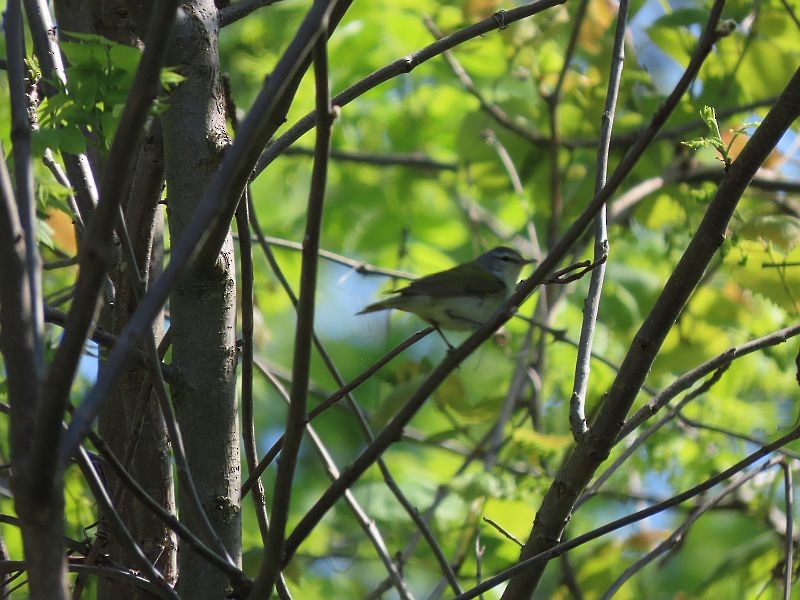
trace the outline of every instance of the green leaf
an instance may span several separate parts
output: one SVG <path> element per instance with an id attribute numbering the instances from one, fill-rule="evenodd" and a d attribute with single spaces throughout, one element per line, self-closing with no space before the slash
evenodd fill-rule
<path id="1" fill-rule="evenodd" d="M 664 15 L 655 20 L 654 25 L 664 27 L 685 27 L 690 25 L 707 23 L 708 17 L 708 11 L 700 8 L 689 7 L 675 10 L 670 13 Z"/>
<path id="2" fill-rule="evenodd" d="M 775 249 L 784 254 L 791 252 L 800 241 L 800 219 L 790 215 L 761 215 L 750 220 L 736 231 L 737 235 L 742 238 L 772 245 Z"/>

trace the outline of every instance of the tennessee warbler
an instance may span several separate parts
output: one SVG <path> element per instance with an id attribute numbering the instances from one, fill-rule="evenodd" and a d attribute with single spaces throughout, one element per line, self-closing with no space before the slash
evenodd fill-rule
<path id="1" fill-rule="evenodd" d="M 483 324 L 514 291 L 522 267 L 534 261 L 523 258 L 515 249 L 499 246 L 470 261 L 449 269 L 414 280 L 406 287 L 388 292 L 394 297 L 369 305 L 357 314 L 363 314 L 390 309 L 397 309 L 415 314 L 438 329 L 463 330 L 474 329 Z"/>

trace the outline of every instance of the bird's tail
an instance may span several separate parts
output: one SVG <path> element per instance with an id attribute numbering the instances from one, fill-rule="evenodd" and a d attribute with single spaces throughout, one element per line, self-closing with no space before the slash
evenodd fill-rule
<path id="1" fill-rule="evenodd" d="M 384 310 L 395 308 L 395 300 L 397 300 L 393 298 L 371 304 L 367 306 L 363 309 L 355 314 L 360 315 L 379 311 Z"/>

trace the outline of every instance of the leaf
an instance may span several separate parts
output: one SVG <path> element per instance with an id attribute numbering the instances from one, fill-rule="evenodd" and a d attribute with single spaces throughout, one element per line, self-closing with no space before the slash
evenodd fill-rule
<path id="1" fill-rule="evenodd" d="M 674 60 L 680 65 L 686 65 L 689 60 L 691 52 L 696 42 L 695 38 L 691 34 L 684 30 L 665 26 L 655 25 L 647 29 L 647 33 L 653 43 L 657 45 L 665 54 Z"/>
<path id="2" fill-rule="evenodd" d="M 654 26 L 678 28 L 679 27 L 684 27 L 695 24 L 704 24 L 708 19 L 708 11 L 700 8 L 681 8 L 673 11 L 660 17 L 654 21 Z"/>
<path id="3" fill-rule="evenodd" d="M 497 410 L 498 399 L 481 395 L 476 398 L 474 394 L 470 394 L 462 378 L 457 374 L 450 374 L 432 396 L 440 409 L 448 408 L 454 411 L 461 420 L 472 422 L 481 422 L 495 414 Z"/>
<path id="4" fill-rule="evenodd" d="M 512 434 L 513 443 L 517 446 L 524 449 L 528 453 L 538 457 L 543 456 L 551 456 L 561 452 L 573 443 L 573 439 L 571 435 L 567 434 L 546 434 L 525 428 L 516 428 Z"/>
<path id="5" fill-rule="evenodd" d="M 793 250 L 800 240 L 800 219 L 790 215 L 761 215 L 752 219 L 736 231 L 737 235 L 742 238 L 769 244 L 782 253 L 787 254 Z"/>

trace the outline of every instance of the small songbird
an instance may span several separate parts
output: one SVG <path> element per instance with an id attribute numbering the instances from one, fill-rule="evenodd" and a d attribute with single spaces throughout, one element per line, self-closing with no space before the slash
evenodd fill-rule
<path id="1" fill-rule="evenodd" d="M 473 260 L 444 271 L 432 274 L 413 281 L 406 287 L 388 292 L 396 296 L 370 305 L 356 314 L 364 314 L 387 309 L 397 309 L 415 314 L 438 329 L 463 330 L 474 329 L 483 324 L 514 291 L 522 267 L 534 261 L 523 258 L 516 250 L 501 245 L 485 253 Z"/>

